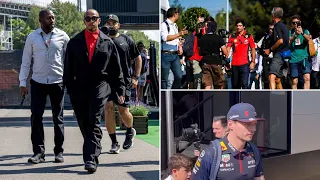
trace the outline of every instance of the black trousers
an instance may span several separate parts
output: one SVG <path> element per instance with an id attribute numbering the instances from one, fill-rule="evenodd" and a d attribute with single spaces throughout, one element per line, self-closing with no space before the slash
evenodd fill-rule
<path id="1" fill-rule="evenodd" d="M 105 82 L 101 82 L 94 86 L 88 84 L 87 87 L 83 86 L 81 90 L 76 88 L 69 91 L 70 98 L 72 105 L 74 111 L 77 119 L 80 130 L 84 139 L 83 150 L 83 158 L 84 162 L 91 161 L 97 163 L 98 158 L 101 153 L 102 148 L 101 144 L 101 140 L 103 135 L 102 131 L 100 127 L 100 121 L 102 117 L 105 102 L 106 102 L 110 92 L 108 91 L 109 85 Z"/>
<path id="2" fill-rule="evenodd" d="M 31 139 L 33 146 L 33 150 L 34 154 L 41 153 L 45 153 L 44 138 L 43 115 L 45 109 L 46 99 L 49 94 L 51 104 L 53 117 L 54 127 L 54 143 L 55 141 L 54 153 L 57 154 L 64 151 L 62 147 L 64 140 L 64 131 L 63 110 L 65 90 L 62 83 L 56 84 L 41 84 L 31 79 L 31 135 Z"/>
<path id="3" fill-rule="evenodd" d="M 249 64 L 244 64 L 246 65 L 236 66 L 232 66 L 231 71 L 232 69 L 232 75 L 231 79 L 232 83 L 232 89 L 248 89 L 248 82 L 250 70 L 249 69 Z"/>

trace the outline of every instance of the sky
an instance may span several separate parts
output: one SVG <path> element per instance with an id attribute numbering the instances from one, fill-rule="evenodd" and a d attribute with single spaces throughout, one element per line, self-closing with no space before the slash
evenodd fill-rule
<path id="1" fill-rule="evenodd" d="M 185 9 L 196 6 L 206 8 L 209 12 L 212 17 L 216 17 L 215 16 L 218 12 L 219 11 L 223 9 L 226 10 L 227 6 L 227 0 L 179 0 L 180 4 L 181 2 L 182 7 L 185 7 Z M 170 7 L 173 4 L 174 0 L 169 0 Z M 229 7 L 229 12 L 231 8 L 230 9 L 230 4 Z"/>

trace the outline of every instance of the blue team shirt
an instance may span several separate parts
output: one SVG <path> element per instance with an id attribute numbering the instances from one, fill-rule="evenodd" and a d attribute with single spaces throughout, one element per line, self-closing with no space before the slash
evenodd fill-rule
<path id="1" fill-rule="evenodd" d="M 217 180 L 251 180 L 255 177 L 259 177 L 263 175 L 262 161 L 260 155 L 261 154 L 254 154 L 252 148 L 248 142 L 245 147 L 241 152 L 235 149 L 228 141 L 226 137 L 225 137 L 220 140 L 221 150 L 222 148 L 222 154 L 219 172 L 218 170 Z M 202 151 L 193 169 L 191 180 L 209 180 L 211 168 L 212 163 L 214 159 L 215 150 L 210 146 Z M 259 164 L 256 164 L 255 157 L 253 156 L 259 156 L 260 159 Z"/>

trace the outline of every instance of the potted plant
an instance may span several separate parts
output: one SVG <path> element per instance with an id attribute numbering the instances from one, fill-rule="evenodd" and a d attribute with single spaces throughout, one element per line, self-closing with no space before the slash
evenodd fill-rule
<path id="1" fill-rule="evenodd" d="M 132 104 L 129 109 L 129 110 L 133 117 L 133 126 L 136 130 L 137 134 L 147 134 L 148 132 L 148 121 L 149 109 L 143 104 Z"/>

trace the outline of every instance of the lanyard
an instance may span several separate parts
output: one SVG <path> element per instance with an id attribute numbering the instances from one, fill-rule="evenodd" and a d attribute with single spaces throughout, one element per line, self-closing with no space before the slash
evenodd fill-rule
<path id="1" fill-rule="evenodd" d="M 45 47 L 46 45 L 47 52 L 49 49 L 50 45 L 53 33 L 52 31 L 49 39 L 47 44 L 47 42 L 46 42 L 43 36 L 43 32 L 41 32 L 41 34 Z"/>

